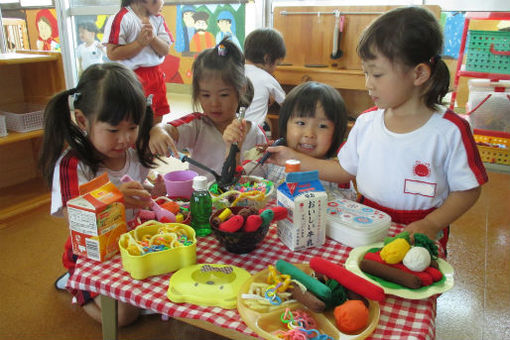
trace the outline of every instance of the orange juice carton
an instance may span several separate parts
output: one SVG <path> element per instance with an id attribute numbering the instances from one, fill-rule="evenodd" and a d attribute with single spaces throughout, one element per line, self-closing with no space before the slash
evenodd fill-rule
<path id="1" fill-rule="evenodd" d="M 104 261 L 119 252 L 118 240 L 122 234 L 127 232 L 127 227 L 125 213 L 125 208 L 123 202 L 123 195 L 117 187 L 110 182 L 106 173 L 81 186 L 80 187 L 80 196 L 70 200 L 67 203 L 67 209 L 73 253 L 77 255 L 82 256 L 98 261 Z"/>
<path id="2" fill-rule="evenodd" d="M 288 209 L 288 216 L 284 219 L 277 222 L 278 227 L 277 231 L 281 241 L 289 248 L 293 251 L 297 251 L 312 247 L 320 246 L 325 243 L 327 219 L 326 215 L 327 201 L 327 195 L 318 177 L 318 171 L 310 171 L 306 172 L 291 172 L 287 174 L 286 181 L 279 186 L 277 192 L 277 204 Z"/>

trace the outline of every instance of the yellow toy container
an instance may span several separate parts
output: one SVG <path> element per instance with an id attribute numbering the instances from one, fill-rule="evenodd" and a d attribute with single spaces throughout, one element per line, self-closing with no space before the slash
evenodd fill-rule
<path id="1" fill-rule="evenodd" d="M 141 280 L 151 276 L 165 274 L 196 263 L 196 238 L 195 231 L 190 226 L 178 223 L 160 223 L 156 221 L 148 221 L 129 232 L 122 235 L 119 240 L 119 245 L 123 267 L 130 274 L 133 279 Z M 187 244 L 179 242 L 175 240 L 169 249 L 153 252 L 146 253 L 141 255 L 134 255 L 132 251 L 128 251 L 129 247 L 133 245 L 134 241 L 139 241 L 156 237 L 161 231 L 172 233 L 179 235 L 186 235 Z"/>

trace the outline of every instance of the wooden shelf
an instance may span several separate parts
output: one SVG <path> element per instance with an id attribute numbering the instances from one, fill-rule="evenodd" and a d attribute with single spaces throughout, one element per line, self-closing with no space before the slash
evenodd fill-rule
<path id="1" fill-rule="evenodd" d="M 18 215 L 42 205 L 50 201 L 50 192 L 48 188 L 41 178 L 39 176 L 38 178 L 34 178 L 22 183 L 0 189 L 0 220 L 2 220 L 13 216 Z"/>
<path id="2" fill-rule="evenodd" d="M 282 84 L 293 85 L 297 85 L 306 81 L 316 81 L 328 84 L 333 87 L 339 89 L 357 90 L 366 91 L 364 73 L 360 70 L 339 69 L 330 67 L 316 67 L 294 66 L 278 66 L 274 74 L 276 79 Z"/>
<path id="3" fill-rule="evenodd" d="M 40 137 L 44 136 L 43 135 L 43 131 L 41 128 L 40 130 L 36 130 L 22 133 L 20 132 L 8 131 L 8 135 L 4 137 L 0 137 L 0 146 L 25 140 L 28 140 Z"/>
<path id="4" fill-rule="evenodd" d="M 50 191 L 42 179 L 37 165 L 39 153 L 42 142 L 43 130 L 35 130 L 23 133 L 8 131 L 7 137 L 0 137 L 0 220 L 24 213 L 50 201 Z M 65 89 L 65 82 L 61 54 L 57 52 L 33 51 L 18 51 L 18 53 L 0 54 L 0 105 L 7 105 L 18 103 L 46 104 L 53 95 Z"/>
<path id="5" fill-rule="evenodd" d="M 54 54 L 42 54 L 20 53 L 5 53 L 0 55 L 0 65 L 13 65 L 18 64 L 37 63 L 47 61 L 54 61 L 58 60 L 58 56 Z"/>

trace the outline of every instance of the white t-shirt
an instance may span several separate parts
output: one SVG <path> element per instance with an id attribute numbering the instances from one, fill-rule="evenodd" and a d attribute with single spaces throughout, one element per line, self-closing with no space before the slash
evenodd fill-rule
<path id="1" fill-rule="evenodd" d="M 269 99 L 272 97 L 279 105 L 285 100 L 285 93 L 276 79 L 270 74 L 264 70 L 254 65 L 246 64 L 245 67 L 245 74 L 252 82 L 254 89 L 254 96 L 252 102 L 245 112 L 246 119 L 262 126 L 268 111 Z"/>
<path id="2" fill-rule="evenodd" d="M 86 42 L 79 45 L 76 51 L 76 55 L 81 61 L 81 67 L 83 71 L 89 66 L 93 64 L 99 63 L 103 63 L 103 59 L 105 55 L 103 51 L 100 46 L 100 41 L 94 41 L 90 46 L 86 46 Z"/>
<path id="3" fill-rule="evenodd" d="M 177 143 L 177 149 L 182 150 L 187 149 L 191 154 L 191 158 L 212 169 L 220 176 L 221 172 L 226 156 L 226 147 L 222 135 L 211 120 L 203 114 L 199 113 L 193 113 L 168 123 L 178 128 L 179 135 L 179 139 Z M 258 125 L 252 124 L 249 131 L 248 131 L 240 151 L 240 161 L 244 161 L 244 152 L 258 145 L 262 145 L 267 144 L 267 139 L 262 129 Z M 214 180 L 214 176 L 210 173 L 195 166 L 190 163 L 189 168 L 195 171 L 199 174 L 207 177 L 209 181 Z"/>
<path id="4" fill-rule="evenodd" d="M 79 186 L 106 172 L 107 172 L 111 182 L 118 187 L 121 183 L 120 181 L 121 177 L 127 174 L 134 180 L 143 184 L 148 174 L 149 170 L 140 163 L 135 149 L 131 148 L 127 150 L 126 161 L 123 169 L 116 171 L 104 168 L 99 168 L 95 177 L 92 173 L 91 169 L 78 159 L 70 149 L 66 150 L 57 161 L 53 175 L 51 203 L 51 214 L 54 216 L 62 217 L 65 204 L 69 199 L 79 196 Z M 126 219 L 130 220 L 134 215 L 133 209 L 126 209 Z"/>
<path id="5" fill-rule="evenodd" d="M 115 15 L 110 16 L 105 27 L 102 43 L 105 44 L 125 45 L 134 42 L 141 31 L 142 23 L 140 19 L 129 6 L 123 8 Z M 160 65 L 164 60 L 165 56 L 159 56 L 149 44 L 143 48 L 137 55 L 129 59 L 119 60 L 119 62 L 134 70 L 139 67 L 150 67 Z M 169 44 L 174 41 L 173 40 L 164 19 L 160 14 L 155 16 L 149 16 L 149 20 L 153 28 L 153 34 Z"/>
<path id="6" fill-rule="evenodd" d="M 426 124 L 412 132 L 400 134 L 389 131 L 384 125 L 384 109 L 374 109 L 359 116 L 349 135 L 347 140 L 338 153 L 339 162 L 345 170 L 356 177 L 358 192 L 367 198 L 385 207 L 398 210 L 424 210 L 441 206 L 450 192 L 468 190 L 479 186 L 487 181 L 487 175 L 472 136 L 468 123 L 453 112 L 442 110 L 433 114 Z"/>

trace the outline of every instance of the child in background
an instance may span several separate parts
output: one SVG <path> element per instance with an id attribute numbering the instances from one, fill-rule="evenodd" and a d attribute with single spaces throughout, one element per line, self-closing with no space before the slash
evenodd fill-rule
<path id="1" fill-rule="evenodd" d="M 245 69 L 246 75 L 251 81 L 254 87 L 254 97 L 251 105 L 246 111 L 246 118 L 256 124 L 263 126 L 267 116 L 268 108 L 275 101 L 280 105 L 285 98 L 285 93 L 276 79 L 272 76 L 277 65 L 282 61 L 286 54 L 285 44 L 282 35 L 276 30 L 269 28 L 261 28 L 253 31 L 247 36 L 244 43 L 244 47 L 246 62 Z"/>
<path id="2" fill-rule="evenodd" d="M 117 14 L 110 17 L 105 27 L 103 42 L 107 47 L 107 55 L 110 60 L 120 62 L 135 71 L 145 91 L 146 96 L 153 94 L 154 124 L 161 122 L 164 115 L 170 112 L 169 105 L 166 96 L 165 76 L 160 67 L 169 51 L 174 39 L 169 31 L 164 19 L 160 14 L 163 4 L 163 0 L 122 0 L 121 9 Z"/>
<path id="3" fill-rule="evenodd" d="M 102 173 L 107 172 L 110 180 L 123 192 L 125 208 L 145 208 L 149 205 L 147 199 L 152 196 L 140 183 L 144 182 L 150 167 L 154 166 L 153 159 L 148 147 L 150 130 L 152 126 L 152 112 L 146 102 L 143 90 L 134 73 L 124 66 L 116 63 L 93 64 L 85 70 L 76 88 L 61 92 L 53 97 L 48 104 L 45 111 L 45 129 L 40 163 L 44 178 L 52 188 L 51 215 L 62 217 L 66 214 L 66 202 L 79 195 L 79 186 L 91 180 Z M 98 294 L 86 291 L 72 290 L 75 299 L 93 319 L 101 323 L 101 310 Z M 138 317 L 138 308 L 118 301 L 118 321 L 121 326 L 129 324 Z M 71 241 L 68 237 L 62 262 L 72 276 L 78 257 L 72 253 Z M 121 183 L 120 179 L 125 173 L 135 180 L 128 183 Z"/>
<path id="4" fill-rule="evenodd" d="M 440 105 L 449 85 L 449 73 L 446 65 L 439 56 L 443 40 L 440 26 L 431 12 L 422 7 L 402 7 L 390 11 L 379 17 L 363 32 L 357 48 L 366 78 L 366 87 L 377 106 L 359 116 L 345 143 L 339 151 L 339 162 L 328 160 L 320 161 L 307 155 L 282 147 L 268 148 L 273 154 L 271 162 L 283 163 L 287 158 L 300 158 L 303 170 L 319 169 L 320 178 L 341 183 L 356 179 L 358 192 L 362 195 L 362 203 L 387 212 L 395 223 L 408 224 L 404 229 L 412 233 L 422 233 L 433 239 L 439 239 L 446 252 L 449 225 L 468 210 L 478 200 L 482 186 L 488 178 L 467 122 Z"/>
<path id="5" fill-rule="evenodd" d="M 97 34 L 98 30 L 97 26 L 92 22 L 83 22 L 78 25 L 79 37 L 82 42 L 78 47 L 76 51 L 76 55 L 79 61 L 79 72 L 80 74 L 89 66 L 96 63 L 102 63 L 105 61 L 103 59 L 106 53 L 103 45 L 99 41 L 95 39 Z"/>
<path id="6" fill-rule="evenodd" d="M 248 78 L 244 75 L 244 58 L 242 53 L 233 42 L 226 38 L 216 47 L 204 50 L 197 57 L 192 65 L 193 79 L 193 90 L 192 95 L 194 106 L 197 110 L 199 103 L 204 113 L 195 112 L 167 124 L 160 124 L 154 127 L 151 131 L 150 147 L 153 153 L 169 156 L 169 147 L 176 156 L 177 152 L 175 146 L 180 150 L 187 149 L 191 154 L 191 158 L 205 165 L 220 174 L 225 159 L 232 143 L 237 142 L 240 149 L 240 162 L 244 160 L 244 152 L 258 145 L 267 143 L 264 133 L 257 125 L 245 120 L 241 122 L 236 119 L 236 114 L 241 106 L 245 107 L 249 106 L 252 96 L 253 90 Z M 191 169 L 213 181 L 213 175 L 190 164 Z"/>
<path id="7" fill-rule="evenodd" d="M 290 91 L 282 105 L 279 115 L 279 130 L 285 138 L 287 146 L 291 149 L 317 159 L 327 159 L 336 158 L 338 150 L 344 138 L 347 126 L 347 118 L 345 106 L 342 98 L 337 90 L 326 84 L 311 81 L 300 84 Z M 284 181 L 286 175 L 284 167 L 274 164 L 269 164 L 259 171 L 255 170 L 253 175 L 258 175 L 268 179 L 278 184 Z M 354 190 L 340 188 L 337 183 L 321 181 L 331 199 L 335 197 L 342 197 L 350 199 L 356 199 Z M 248 171 L 253 164 L 246 164 L 244 168 Z"/>

